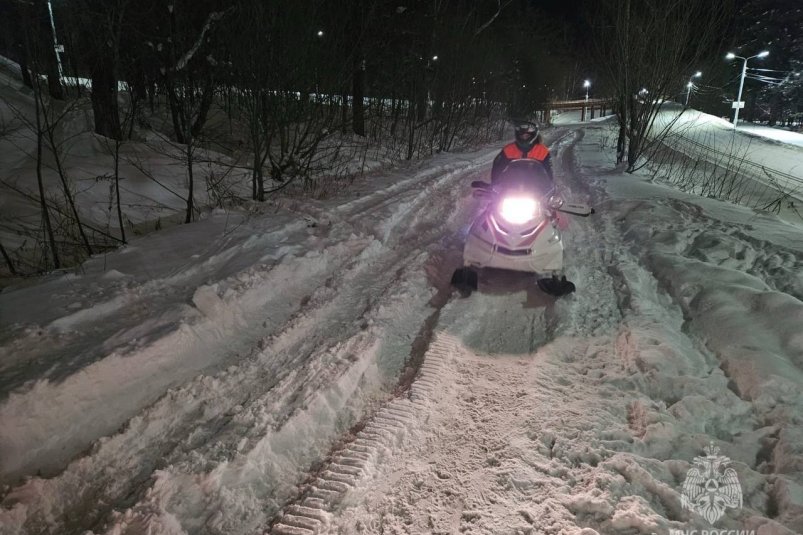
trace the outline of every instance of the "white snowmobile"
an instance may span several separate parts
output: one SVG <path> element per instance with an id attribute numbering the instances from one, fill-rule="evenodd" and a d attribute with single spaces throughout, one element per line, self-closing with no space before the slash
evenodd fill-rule
<path id="1" fill-rule="evenodd" d="M 568 203 L 558 194 L 540 162 L 530 159 L 520 159 L 511 161 L 493 184 L 480 181 L 472 182 L 475 197 L 486 198 L 490 201 L 472 224 L 464 247 L 463 266 L 455 271 L 451 282 L 465 297 L 478 288 L 478 268 L 494 268 L 538 274 L 537 285 L 543 292 L 557 297 L 572 293 L 576 288 L 564 275 L 563 244 L 558 223 L 558 212 L 586 217 L 594 213 L 593 208 L 583 204 Z"/>

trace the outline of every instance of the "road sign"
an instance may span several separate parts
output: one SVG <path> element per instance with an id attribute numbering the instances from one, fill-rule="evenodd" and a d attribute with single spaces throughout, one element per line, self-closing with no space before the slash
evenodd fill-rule
<path id="1" fill-rule="evenodd" d="M 732 108 L 735 109 L 737 108 L 742 109 L 745 107 L 745 102 L 743 101 L 739 101 L 741 102 L 732 102 Z"/>

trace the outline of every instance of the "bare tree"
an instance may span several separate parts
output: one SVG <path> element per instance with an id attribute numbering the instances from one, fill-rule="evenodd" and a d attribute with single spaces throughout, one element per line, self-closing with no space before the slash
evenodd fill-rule
<path id="1" fill-rule="evenodd" d="M 654 143 L 658 143 L 672 127 L 671 120 L 659 130 L 654 129 L 656 118 L 668 96 L 673 94 L 679 82 L 695 70 L 703 57 L 718 49 L 724 35 L 723 31 L 732 16 L 732 2 L 728 0 L 713 2 L 706 0 L 673 0 L 668 2 L 655 0 L 600 0 L 593 15 L 597 62 L 604 69 L 607 85 L 611 90 L 620 127 L 617 149 L 617 161 L 627 160 L 627 172 L 633 172 L 644 164 L 644 157 Z"/>
<path id="2" fill-rule="evenodd" d="M 194 218 L 194 152 L 196 148 L 196 140 L 205 124 L 215 91 L 215 84 L 212 68 L 192 68 L 199 62 L 206 62 L 209 58 L 197 57 L 217 23 L 226 16 L 227 11 L 213 11 L 208 14 L 202 26 L 198 32 L 179 31 L 179 17 L 187 18 L 187 12 L 179 13 L 174 4 L 169 4 L 167 8 L 170 25 L 170 30 L 165 49 L 167 54 L 164 72 L 164 83 L 168 95 L 175 133 L 177 142 L 184 145 L 184 152 L 187 175 L 188 192 L 186 202 L 185 224 L 191 222 Z M 183 6 L 189 10 L 191 6 Z"/>

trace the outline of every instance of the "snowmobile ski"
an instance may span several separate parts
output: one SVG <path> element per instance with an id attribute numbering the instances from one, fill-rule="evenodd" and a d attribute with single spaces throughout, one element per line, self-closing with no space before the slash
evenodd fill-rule
<path id="1" fill-rule="evenodd" d="M 537 280 L 537 284 L 540 290 L 551 296 L 560 297 L 573 293 L 576 289 L 575 285 L 571 282 L 567 280 L 565 276 L 559 277 L 555 276 L 550 278 L 542 278 Z"/>
<path id="2" fill-rule="evenodd" d="M 451 285 L 459 291 L 463 297 L 468 297 L 472 292 L 477 290 L 478 286 L 478 275 L 476 271 L 470 268 L 464 267 L 456 270 L 453 274 L 451 281 Z"/>

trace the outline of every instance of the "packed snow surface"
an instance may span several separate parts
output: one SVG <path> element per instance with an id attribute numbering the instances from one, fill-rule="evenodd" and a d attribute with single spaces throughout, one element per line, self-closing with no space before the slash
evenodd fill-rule
<path id="1" fill-rule="evenodd" d="M 479 291 L 464 299 L 447 288 L 451 271 L 460 264 L 462 240 L 480 201 L 470 196 L 469 181 L 484 178 L 497 148 L 437 157 L 427 164 L 368 177 L 329 201 L 278 201 L 250 214 L 215 212 L 203 221 L 154 234 L 104 257 L 94 257 L 77 271 L 0 292 L 0 367 L 0 478 L 3 484 L 0 533 L 114 534 L 393 533 L 649 534 L 713 528 L 704 517 L 683 507 L 682 487 L 692 465 L 713 443 L 738 475 L 743 504 L 725 509 L 714 527 L 767 535 L 803 533 L 803 228 L 768 214 L 689 195 L 614 169 L 611 151 L 601 149 L 603 124 L 548 130 L 559 183 L 570 199 L 595 205 L 595 216 L 572 219 L 565 235 L 567 271 L 578 292 L 557 301 L 540 294 L 527 274 L 481 273 Z M 417 378 L 408 389 L 404 380 L 418 369 Z"/>

